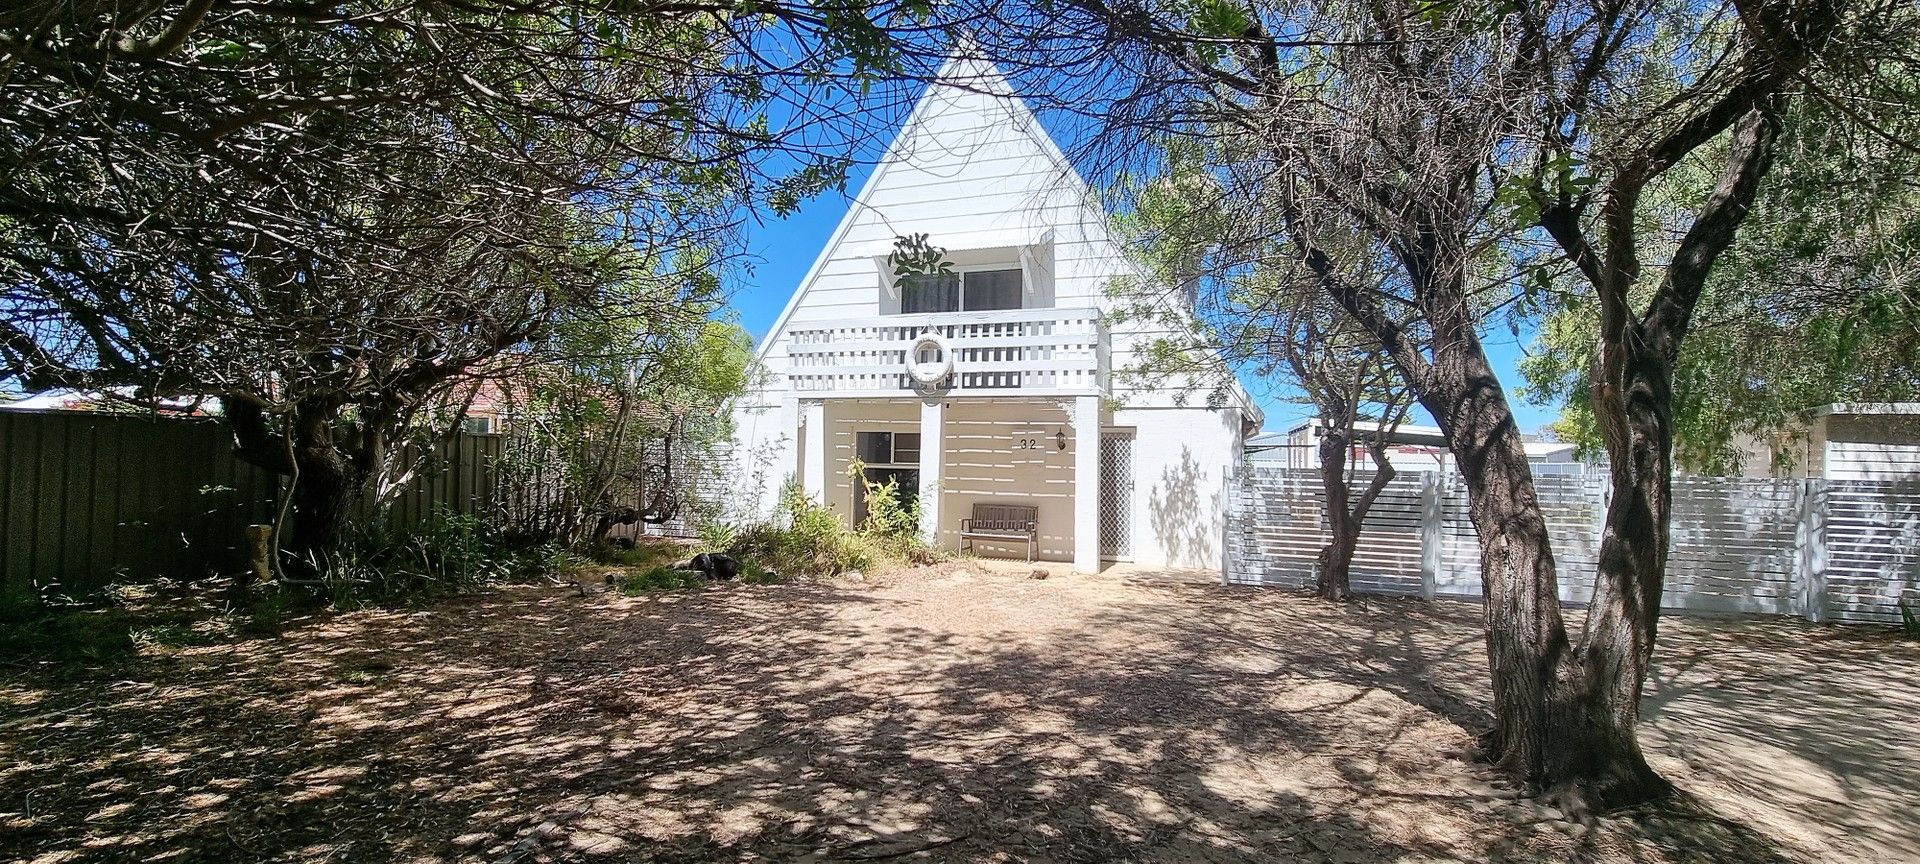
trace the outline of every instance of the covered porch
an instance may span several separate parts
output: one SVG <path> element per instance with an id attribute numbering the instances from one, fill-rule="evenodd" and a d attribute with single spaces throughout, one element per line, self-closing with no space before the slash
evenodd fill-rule
<path id="1" fill-rule="evenodd" d="M 1121 430 L 1105 430 L 1109 440 L 1103 447 L 1102 407 L 1098 396 L 1034 397 L 948 397 L 802 399 L 798 405 L 800 474 L 804 490 L 854 524 L 865 514 L 864 494 L 849 472 L 856 458 L 877 483 L 892 479 L 918 502 L 920 535 L 931 545 L 957 550 L 965 545 L 961 526 L 978 504 L 1033 506 L 1036 518 L 1035 560 L 1069 562 L 1080 572 L 1097 572 L 1103 558 L 1123 557 L 1132 513 L 1119 494 L 1131 488 L 1117 439 Z M 972 540 L 972 548 L 983 556 L 1025 558 L 1026 541 Z M 1103 496 L 1103 462 L 1108 477 Z"/>

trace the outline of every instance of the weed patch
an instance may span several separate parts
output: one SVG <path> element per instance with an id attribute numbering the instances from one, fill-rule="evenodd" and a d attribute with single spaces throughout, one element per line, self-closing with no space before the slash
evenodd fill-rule
<path id="1" fill-rule="evenodd" d="M 811 500 L 796 484 L 789 484 L 782 492 L 780 509 L 773 520 L 739 529 L 713 532 L 717 536 L 731 536 L 732 543 L 725 550 L 743 565 L 743 581 L 780 581 L 792 577 L 830 577 L 888 562 L 928 565 L 951 556 L 923 542 L 919 536 L 917 507 L 905 499 L 893 480 L 878 484 L 866 480 L 861 466 L 855 463 L 853 481 L 866 484 L 867 517 L 857 529 L 847 529 L 838 513 Z M 744 571 L 749 568 L 759 572 L 750 578 Z"/>
<path id="2" fill-rule="evenodd" d="M 51 608 L 27 614 L 16 613 L 10 619 L 0 623 L 0 657 L 93 663 L 119 659 L 134 655 L 136 648 L 132 633 L 136 622 L 125 609 Z"/>
<path id="3" fill-rule="evenodd" d="M 630 548 L 605 547 L 594 557 L 601 563 L 627 567 L 648 568 L 673 562 L 687 557 L 687 548 L 680 544 L 642 538 Z"/>
<path id="4" fill-rule="evenodd" d="M 524 581 L 544 577 L 579 563 L 565 549 L 553 544 L 517 545 L 476 517 L 442 511 L 417 526 L 403 527 L 378 519 L 358 531 L 324 578 L 326 598 L 337 609 L 354 609 L 375 606 L 415 606 L 436 598 L 475 591 L 489 584 Z"/>
<path id="5" fill-rule="evenodd" d="M 706 583 L 699 573 L 662 565 L 616 578 L 615 588 L 625 596 L 638 596 L 649 592 L 700 587 Z"/>
<path id="6" fill-rule="evenodd" d="M 135 628 L 130 631 L 131 640 L 138 647 L 182 648 L 209 645 L 221 641 L 223 637 L 215 622 L 200 624 L 182 621 Z"/>

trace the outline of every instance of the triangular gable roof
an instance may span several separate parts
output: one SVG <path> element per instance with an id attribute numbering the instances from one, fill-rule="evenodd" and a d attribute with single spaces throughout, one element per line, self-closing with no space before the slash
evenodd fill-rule
<path id="1" fill-rule="evenodd" d="M 756 360 L 763 363 L 799 308 L 818 283 L 823 272 L 839 251 L 864 212 L 863 204 L 871 200 L 891 169 L 913 163 L 911 145 L 937 106 L 943 91 L 953 89 L 992 97 L 1002 103 L 1013 126 L 1036 147 L 1062 186 L 1086 205 L 1090 215 L 1104 223 L 1110 215 L 1093 188 L 1046 130 L 997 65 L 975 53 L 970 46 L 964 46 L 945 61 L 917 98 L 909 114 L 803 276 L 777 318 L 756 347 Z M 1256 426 L 1264 420 L 1264 413 L 1237 379 L 1230 384 L 1235 404 L 1256 417 Z M 1117 261 L 1143 280 L 1151 278 L 1137 261 L 1116 246 Z M 995 246 L 1020 244 L 1002 239 L 980 242 Z"/>
<path id="2" fill-rule="evenodd" d="M 834 230 L 790 296 L 788 302 L 756 348 L 756 359 L 764 362 L 776 338 L 785 331 L 789 321 L 858 220 L 862 202 L 869 201 L 890 168 L 909 162 L 908 144 L 926 121 L 943 88 L 954 88 L 988 95 L 1004 101 L 1016 126 L 1037 145 L 1062 177 L 1089 202 L 1094 201 L 1092 188 L 1039 122 L 1029 106 L 1019 97 L 997 65 L 964 49 L 948 58 L 916 100 L 915 105 Z M 1104 218 L 1105 208 L 1097 208 Z"/>

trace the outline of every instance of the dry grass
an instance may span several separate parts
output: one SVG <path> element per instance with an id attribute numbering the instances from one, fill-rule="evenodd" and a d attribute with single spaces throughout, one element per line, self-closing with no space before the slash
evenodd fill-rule
<path id="1" fill-rule="evenodd" d="M 36 667 L 7 673 L 0 701 L 0 860 L 558 861 L 587 860 L 1328 861 L 1920 861 L 1920 652 L 1870 631 L 1815 628 L 1784 621 L 1668 619 L 1649 699 L 1648 739 L 1659 762 L 1692 796 L 1684 807 L 1589 825 L 1572 822 L 1476 777 L 1469 751 L 1486 704 L 1476 610 L 1466 605 L 1371 600 L 1343 609 L 1276 592 L 1080 576 L 1027 580 L 1026 569 L 961 563 L 849 585 L 734 586 L 633 597 L 518 588 L 411 612 L 356 612 L 309 624 L 278 638 L 185 649 L 109 670 Z"/>

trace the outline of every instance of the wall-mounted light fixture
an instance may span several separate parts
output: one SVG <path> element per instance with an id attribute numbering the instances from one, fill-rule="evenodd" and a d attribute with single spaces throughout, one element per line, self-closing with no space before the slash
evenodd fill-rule
<path id="1" fill-rule="evenodd" d="M 1066 437 L 1063 429 L 1056 430 L 1056 441 L 1058 450 L 1063 451 L 1066 449 Z"/>

